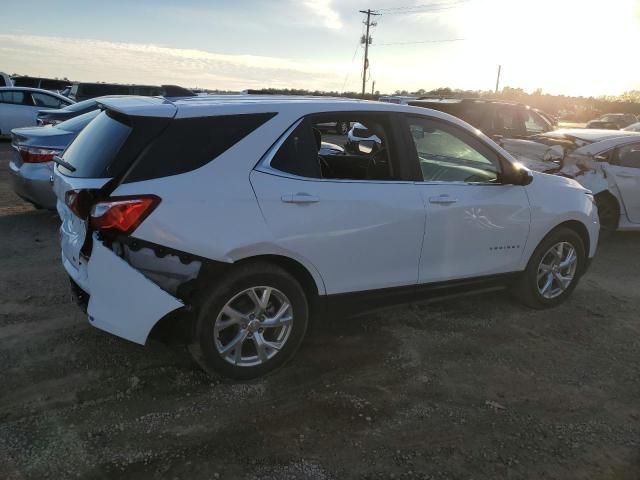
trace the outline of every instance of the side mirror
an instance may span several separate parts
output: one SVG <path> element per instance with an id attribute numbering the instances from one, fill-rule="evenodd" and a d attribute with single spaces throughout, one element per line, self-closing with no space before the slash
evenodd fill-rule
<path id="1" fill-rule="evenodd" d="M 374 151 L 375 143 L 373 140 L 363 140 L 358 143 L 358 152 L 365 155 L 369 155 Z"/>
<path id="2" fill-rule="evenodd" d="M 533 180 L 533 175 L 531 171 L 525 168 L 520 165 L 513 165 L 507 171 L 502 173 L 500 179 L 501 183 L 509 185 L 513 185 L 524 186 L 529 185 Z"/>

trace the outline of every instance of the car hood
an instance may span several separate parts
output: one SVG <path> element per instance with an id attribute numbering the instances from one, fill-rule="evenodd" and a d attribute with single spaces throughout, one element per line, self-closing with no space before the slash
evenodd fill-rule
<path id="1" fill-rule="evenodd" d="M 19 143 L 23 145 L 56 148 L 65 148 L 74 138 L 78 134 L 54 127 L 26 127 L 13 129 L 12 133 L 14 137 L 14 143 Z"/>
<path id="2" fill-rule="evenodd" d="M 586 192 L 590 191 L 579 183 L 579 182 L 571 178 L 565 177 L 564 176 L 548 174 L 540 172 L 532 171 L 533 178 L 533 182 L 537 182 L 544 183 L 546 187 L 552 188 L 555 187 L 567 187 Z"/>

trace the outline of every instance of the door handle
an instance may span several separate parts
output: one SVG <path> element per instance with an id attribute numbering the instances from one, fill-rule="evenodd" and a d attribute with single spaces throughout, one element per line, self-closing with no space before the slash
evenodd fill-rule
<path id="1" fill-rule="evenodd" d="M 431 197 L 429 198 L 429 202 L 433 204 L 438 204 L 447 205 L 456 203 L 458 200 L 454 198 L 447 195 L 441 195 L 439 196 Z"/>
<path id="2" fill-rule="evenodd" d="M 287 203 L 303 204 L 316 203 L 320 201 L 318 197 L 311 195 L 307 193 L 298 193 L 296 194 L 286 194 L 281 197 L 282 202 Z"/>
<path id="3" fill-rule="evenodd" d="M 632 173 L 616 172 L 615 175 L 624 178 L 633 178 L 640 177 L 640 176 Z"/>

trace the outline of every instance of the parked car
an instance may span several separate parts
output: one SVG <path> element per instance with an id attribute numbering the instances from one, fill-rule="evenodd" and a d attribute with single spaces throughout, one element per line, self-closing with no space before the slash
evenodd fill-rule
<path id="1" fill-rule="evenodd" d="M 553 123 L 548 119 L 550 115 L 541 113 L 541 111 L 522 104 L 494 100 L 474 99 L 437 98 L 422 98 L 422 99 L 410 102 L 409 105 L 433 109 L 448 113 L 464 120 L 494 139 L 505 138 L 526 138 L 530 136 L 547 132 L 554 129 Z"/>
<path id="2" fill-rule="evenodd" d="M 72 82 L 68 80 L 54 79 L 25 76 L 16 76 L 12 78 L 13 82 L 13 86 L 19 87 L 40 88 L 38 89 L 48 90 L 53 92 L 60 93 L 70 86 Z"/>
<path id="3" fill-rule="evenodd" d="M 264 101 L 199 97 L 170 102 L 163 99 L 117 98 L 102 101 L 104 109 L 66 149 L 53 172 L 61 224 L 62 261 L 93 326 L 143 345 L 154 329 L 177 325 L 189 332 L 192 352 L 203 367 L 240 380 L 262 375 L 285 363 L 299 347 L 312 317 L 321 322 L 323 312 L 356 310 L 480 288 L 509 286 L 525 304 L 535 308 L 554 307 L 569 297 L 596 251 L 599 227 L 593 196 L 573 179 L 533 172 L 518 166 L 507 152 L 463 121 L 439 112 L 384 103 L 272 96 Z M 376 152 L 366 147 L 356 154 L 318 156 L 321 147 L 314 124 L 338 120 L 367 125 L 383 142 Z"/>
<path id="4" fill-rule="evenodd" d="M 99 105 L 96 99 L 91 99 L 79 102 L 56 109 L 47 109 L 38 111 L 36 120 L 38 125 L 42 126 L 51 125 L 55 125 L 80 115 L 99 109 Z"/>
<path id="5" fill-rule="evenodd" d="M 50 181 L 53 171 L 53 156 L 60 155 L 86 125 L 100 113 L 97 109 L 51 127 L 29 127 L 13 129 L 12 134 L 13 155 L 9 163 L 9 168 L 13 189 L 16 194 L 36 207 L 52 210 L 56 209 L 56 198 Z"/>
<path id="6" fill-rule="evenodd" d="M 0 87 L 9 87 L 13 86 L 13 83 L 9 75 L 3 72 L 0 72 Z"/>
<path id="7" fill-rule="evenodd" d="M 505 140 L 501 142 L 503 147 L 529 168 L 546 173 L 552 173 L 575 179 L 586 188 L 593 192 L 598 208 L 602 233 L 601 237 L 606 237 L 616 230 L 640 230 L 640 133 L 630 131 L 610 130 L 563 129 L 534 137 L 530 140 Z"/>
<path id="8" fill-rule="evenodd" d="M 596 119 L 592 120 L 587 123 L 586 128 L 593 129 L 606 129 L 619 130 L 637 122 L 638 122 L 638 118 L 634 114 L 611 113 L 600 116 Z"/>
<path id="9" fill-rule="evenodd" d="M 401 95 L 391 95 L 389 96 L 383 96 L 379 97 L 378 101 L 388 103 L 407 105 L 407 104 L 418 99 L 419 98 L 415 96 Z"/>
<path id="10" fill-rule="evenodd" d="M 8 137 L 12 129 L 22 127 L 31 126 L 35 126 L 38 112 L 41 108 L 53 108 L 57 109 L 74 103 L 73 101 L 60 95 L 45 90 L 20 87 L 0 87 L 0 137 Z"/>
<path id="11" fill-rule="evenodd" d="M 178 97 L 197 96 L 192 91 L 185 88 L 173 85 L 152 86 L 146 85 L 135 85 L 96 83 L 77 82 L 72 85 L 69 93 L 69 97 L 77 102 L 98 97 L 115 95 L 116 96 L 128 95 Z"/>
<path id="12" fill-rule="evenodd" d="M 324 132 L 332 131 L 339 135 L 346 135 L 351 127 L 349 122 L 341 121 L 343 122 L 337 121 L 333 121 L 331 122 L 326 122 L 316 125 L 316 128 Z"/>
<path id="13" fill-rule="evenodd" d="M 634 123 L 622 129 L 622 130 L 627 131 L 636 132 L 640 132 L 640 122 L 636 122 L 638 123 Z"/>

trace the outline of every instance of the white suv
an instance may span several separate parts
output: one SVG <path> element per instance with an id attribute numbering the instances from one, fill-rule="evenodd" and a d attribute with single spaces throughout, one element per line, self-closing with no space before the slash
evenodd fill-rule
<path id="1" fill-rule="evenodd" d="M 200 96 L 171 102 L 160 98 L 111 98 L 103 101 L 103 110 L 57 160 L 54 183 L 61 219 L 62 260 L 80 300 L 88 301 L 88 318 L 94 326 L 143 345 L 155 328 L 176 322 L 189 330 L 195 356 L 205 368 L 239 379 L 256 377 L 274 369 L 290 358 L 301 343 L 312 317 L 320 320 L 336 309 L 359 309 L 508 285 L 526 305 L 537 308 L 557 305 L 571 293 L 595 252 L 600 228 L 592 194 L 571 179 L 531 172 L 514 164 L 511 156 L 478 131 L 454 117 L 427 109 L 380 103 L 325 98 Z M 361 124 L 382 141 L 375 148 L 362 141 L 357 153 L 318 154 L 324 139 L 315 125 L 337 120 Z"/>

